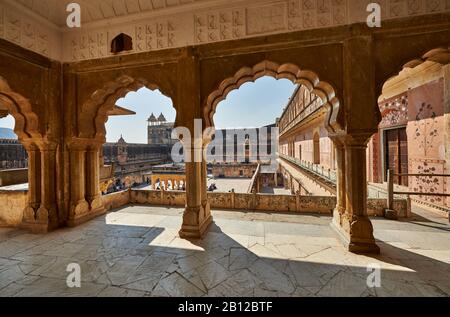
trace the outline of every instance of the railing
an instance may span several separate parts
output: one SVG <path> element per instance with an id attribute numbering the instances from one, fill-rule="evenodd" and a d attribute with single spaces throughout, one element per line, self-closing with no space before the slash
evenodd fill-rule
<path id="1" fill-rule="evenodd" d="M 294 119 L 281 129 L 280 130 L 280 135 L 282 135 L 286 132 L 292 129 L 293 127 L 301 122 L 314 113 L 323 106 L 321 102 L 318 102 L 318 98 L 311 103 L 299 112 L 299 113 Z"/>
<path id="2" fill-rule="evenodd" d="M 337 180 L 337 176 L 336 171 L 326 168 L 323 166 L 311 163 L 312 162 L 301 161 L 299 160 L 283 154 L 279 154 L 280 158 L 281 157 L 287 161 L 300 167 L 314 174 L 319 177 L 324 179 L 334 184 L 336 184 Z"/>
<path id="3" fill-rule="evenodd" d="M 387 205 L 389 210 L 393 210 L 394 196 L 397 195 L 406 195 L 409 199 L 409 196 L 419 196 L 442 197 L 450 197 L 450 194 L 440 193 L 413 192 L 395 191 L 394 188 L 394 176 L 401 177 L 420 177 L 424 178 L 441 177 L 445 178 L 446 177 L 450 177 L 450 175 L 446 174 L 397 174 L 388 169 L 387 175 L 388 181 L 388 192 Z M 449 220 L 450 222 L 450 212 L 448 212 Z"/>
<path id="4" fill-rule="evenodd" d="M 256 193 L 258 192 L 257 183 L 259 181 L 258 178 L 259 175 L 261 170 L 261 166 L 262 165 L 258 164 L 257 168 L 254 174 L 247 190 L 247 193 Z"/>

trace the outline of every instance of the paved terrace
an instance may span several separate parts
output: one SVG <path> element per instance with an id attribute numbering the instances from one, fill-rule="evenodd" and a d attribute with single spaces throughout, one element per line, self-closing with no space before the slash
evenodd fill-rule
<path id="1" fill-rule="evenodd" d="M 47 235 L 33 235 L 16 229 L 0 229 L 0 296 L 259 296 L 446 296 L 450 296 L 450 229 L 446 219 L 434 216 L 429 220 L 420 216 L 409 222 L 395 222 L 381 219 L 374 220 L 375 232 L 382 250 L 382 256 L 372 257 L 351 254 L 344 250 L 329 227 L 330 218 L 322 216 L 251 213 L 214 211 L 215 222 L 205 240 L 190 242 L 179 238 L 177 234 L 183 209 L 169 209 L 144 206 L 130 206 L 108 214 L 76 228 L 62 229 Z M 78 289 L 66 288 L 66 266 L 73 262 L 80 263 L 82 270 L 82 287 Z M 369 289 L 366 284 L 367 272 L 366 266 L 373 263 L 381 266 L 381 288 Z"/>

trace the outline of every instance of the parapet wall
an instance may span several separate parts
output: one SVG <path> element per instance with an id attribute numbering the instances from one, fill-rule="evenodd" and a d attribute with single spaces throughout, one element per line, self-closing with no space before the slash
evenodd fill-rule
<path id="1" fill-rule="evenodd" d="M 27 191 L 0 191 L 0 201 L 2 202 L 2 206 L 0 208 L 0 227 L 15 227 L 20 225 L 22 221 L 24 211 L 27 205 L 28 198 Z"/>
<path id="2" fill-rule="evenodd" d="M 331 215 L 336 203 L 336 197 L 303 196 L 287 195 L 278 195 L 223 193 L 208 193 L 210 204 L 213 209 L 231 210 L 277 212 L 308 213 L 313 213 Z M 178 207 L 185 207 L 186 196 L 185 192 L 179 191 L 130 190 L 102 196 L 103 205 L 109 211 L 131 204 Z M 27 205 L 28 196 L 26 191 L 0 191 L 0 200 L 5 203 L 0 209 L 0 227 L 16 227 L 20 225 L 22 221 L 24 211 Z M 368 199 L 368 216 L 383 217 L 384 211 L 387 207 L 387 203 L 385 199 Z M 408 208 L 406 200 L 396 200 L 394 203 L 394 208 L 398 213 L 400 218 L 404 218 L 408 216 Z"/>
<path id="3" fill-rule="evenodd" d="M 14 185 L 27 183 L 28 181 L 28 170 L 29 169 L 26 168 L 22 169 L 16 169 L 6 170 L 0 171 L 0 187 Z"/>
<path id="4" fill-rule="evenodd" d="M 208 194 L 210 204 L 212 209 L 228 209 L 233 210 L 283 212 L 310 213 L 331 214 L 336 205 L 336 197 L 281 195 L 249 194 L 237 193 L 221 193 L 217 192 Z M 180 207 L 184 207 L 186 199 L 185 192 L 177 191 L 154 191 L 130 190 L 130 203 L 135 204 L 142 204 L 166 206 Z M 368 212 L 369 216 L 373 216 L 382 217 L 387 206 L 387 199 L 368 199 Z M 406 200 L 396 200 L 394 204 L 394 208 L 402 219 L 408 216 Z"/>

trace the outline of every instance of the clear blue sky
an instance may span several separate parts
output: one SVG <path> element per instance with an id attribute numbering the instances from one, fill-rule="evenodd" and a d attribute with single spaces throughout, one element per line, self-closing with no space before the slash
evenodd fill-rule
<path id="1" fill-rule="evenodd" d="M 217 129 L 231 128 L 260 127 L 274 123 L 276 118 L 279 117 L 296 87 L 290 80 L 277 80 L 270 77 L 264 77 L 253 83 L 246 83 L 237 90 L 232 91 L 225 100 L 219 104 L 214 118 L 215 124 Z M 163 95 L 158 91 L 154 91 L 144 88 L 136 92 L 129 93 L 125 98 L 118 100 L 117 105 L 136 111 L 136 116 L 110 117 L 106 125 L 108 142 L 116 142 L 122 134 L 127 143 L 147 143 L 147 120 L 152 112 L 157 116 L 162 112 L 168 121 L 174 122 L 176 114 L 171 99 Z M 0 120 L 0 127 L 14 128 L 14 119 L 10 116 Z"/>
<path id="2" fill-rule="evenodd" d="M 260 127 L 275 123 L 276 118 L 280 116 L 289 99 L 292 95 L 296 87 L 291 81 L 286 79 L 278 80 L 271 77 L 262 77 L 254 83 L 247 83 L 241 86 L 240 89 L 230 92 L 225 100 L 220 103 L 217 107 L 214 122 L 217 129 L 234 128 Z"/>

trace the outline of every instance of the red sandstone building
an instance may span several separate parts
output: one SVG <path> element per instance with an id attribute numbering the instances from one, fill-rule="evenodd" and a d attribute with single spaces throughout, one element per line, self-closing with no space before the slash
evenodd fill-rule
<path id="1" fill-rule="evenodd" d="M 448 174 L 450 163 L 446 156 L 446 150 L 449 146 L 446 127 L 447 118 L 444 109 L 445 88 L 448 83 L 450 75 L 439 65 L 432 63 L 425 63 L 414 68 L 406 68 L 397 76 L 387 81 L 383 88 L 383 93 L 378 100 L 382 118 L 378 133 L 374 135 L 369 144 L 367 152 L 367 179 L 369 183 L 369 194 L 379 195 L 386 191 L 387 171 L 391 170 L 396 174 L 430 174 L 437 175 Z M 281 170 L 289 187 L 294 192 L 299 190 L 320 191 L 320 188 L 333 193 L 335 180 L 334 146 L 325 127 L 326 114 L 319 99 L 302 86 L 298 87 L 284 111 L 279 121 L 280 133 L 280 144 Z M 394 183 L 401 186 L 399 190 L 421 193 L 449 193 L 447 180 L 443 177 L 420 177 L 394 176 Z M 410 196 L 414 200 L 436 208 L 449 207 L 445 197 L 425 196 Z M 301 175 L 309 176 L 309 180 L 301 180 Z"/>

